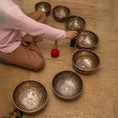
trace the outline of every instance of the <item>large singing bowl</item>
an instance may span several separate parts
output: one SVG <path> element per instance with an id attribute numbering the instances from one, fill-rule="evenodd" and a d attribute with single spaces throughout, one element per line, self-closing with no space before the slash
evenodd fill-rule
<path id="1" fill-rule="evenodd" d="M 81 94 L 83 87 L 83 83 L 79 75 L 74 72 L 70 71 L 62 71 L 55 75 L 54 79 L 53 77 L 52 85 L 54 93 L 59 97 L 63 99 L 69 100 L 73 99 L 77 97 Z"/>
<path id="2" fill-rule="evenodd" d="M 87 74 L 97 69 L 100 63 L 99 57 L 93 52 L 89 50 L 81 49 L 83 50 L 80 50 L 74 53 L 72 60 L 73 65 L 75 69 L 76 70 L 81 73 L 86 74 Z"/>
<path id="3" fill-rule="evenodd" d="M 74 30 L 79 31 L 84 29 L 85 27 L 85 21 L 82 17 L 78 16 L 70 16 L 66 19 L 65 23 L 66 21 L 65 25 L 67 30 Z"/>
<path id="4" fill-rule="evenodd" d="M 96 34 L 92 32 L 87 30 L 84 30 L 79 32 L 77 37 L 76 38 L 76 44 L 78 48 L 81 48 L 92 49 L 97 46 L 99 40 L 97 35 Z"/>
<path id="5" fill-rule="evenodd" d="M 53 12 L 52 10 L 52 14 L 55 20 L 59 22 L 64 22 L 66 18 L 70 15 L 70 9 L 68 7 L 59 5 L 59 6 L 54 7 Z"/>
<path id="6" fill-rule="evenodd" d="M 51 10 L 51 5 L 47 2 L 38 2 L 35 6 L 35 11 L 41 10 L 41 11 L 45 12 L 46 16 L 48 16 L 50 14 Z"/>
<path id="7" fill-rule="evenodd" d="M 13 93 L 13 102 L 16 107 L 17 108 L 22 111 L 28 113 L 32 113 L 36 112 L 40 110 L 46 105 L 48 96 L 47 94 L 47 90 L 46 89 L 42 84 L 37 81 L 31 80 L 27 80 L 29 81 L 25 81 L 19 84 L 15 89 Z"/>

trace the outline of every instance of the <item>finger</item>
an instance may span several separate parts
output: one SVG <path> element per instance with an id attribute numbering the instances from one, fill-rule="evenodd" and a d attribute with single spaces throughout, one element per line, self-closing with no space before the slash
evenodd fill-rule
<path id="1" fill-rule="evenodd" d="M 77 32 L 73 33 L 77 35 L 78 33 Z"/>
<path id="2" fill-rule="evenodd" d="M 74 31 L 72 32 L 77 34 L 79 32 L 76 31 Z"/>
<path id="3" fill-rule="evenodd" d="M 74 37 L 78 35 L 74 34 L 72 36 Z"/>
<path id="4" fill-rule="evenodd" d="M 75 38 L 75 36 L 71 37 L 74 38 Z"/>

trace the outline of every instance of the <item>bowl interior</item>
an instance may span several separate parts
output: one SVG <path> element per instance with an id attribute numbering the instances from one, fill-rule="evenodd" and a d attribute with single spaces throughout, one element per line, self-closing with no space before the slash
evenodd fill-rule
<path id="1" fill-rule="evenodd" d="M 94 70 L 98 67 L 99 63 L 99 59 L 97 55 L 94 53 L 90 51 L 86 50 L 80 50 L 82 51 L 77 51 L 73 56 L 73 64 L 77 69 L 85 71 L 90 71 Z"/>
<path id="2" fill-rule="evenodd" d="M 98 38 L 93 32 L 89 31 L 84 31 L 80 32 L 77 38 L 76 43 L 77 45 L 85 48 L 91 48 L 96 46 L 98 42 Z"/>
<path id="3" fill-rule="evenodd" d="M 58 18 L 64 18 L 69 16 L 70 15 L 70 11 L 69 8 L 68 8 L 64 6 L 56 6 L 53 10 L 53 15 Z"/>
<path id="4" fill-rule="evenodd" d="M 81 92 L 83 86 L 81 78 L 75 73 L 71 71 L 63 71 L 59 73 L 54 77 L 53 82 L 53 88 L 57 96 L 58 96 L 64 99 L 71 99 L 77 97 Z"/>
<path id="5" fill-rule="evenodd" d="M 84 29 L 85 25 L 85 20 L 82 18 L 78 16 L 69 16 L 66 20 L 66 24 L 65 24 L 67 29 L 72 30 L 79 30 Z"/>
<path id="6" fill-rule="evenodd" d="M 45 104 L 47 100 L 47 92 L 44 86 L 38 82 L 34 81 L 27 81 L 20 83 L 15 89 L 13 93 L 13 99 L 15 106 L 21 110 L 21 111 L 28 112 L 33 112 L 37 111 L 42 108 Z"/>
<path id="7" fill-rule="evenodd" d="M 36 4 L 35 8 L 36 12 L 37 10 L 41 10 L 45 12 L 49 12 L 47 11 L 51 10 L 51 5 L 49 3 L 45 2 L 40 2 Z"/>

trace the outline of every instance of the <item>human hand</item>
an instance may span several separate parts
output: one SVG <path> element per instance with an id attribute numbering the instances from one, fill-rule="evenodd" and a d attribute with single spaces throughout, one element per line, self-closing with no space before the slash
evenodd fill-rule
<path id="1" fill-rule="evenodd" d="M 77 36 L 78 31 L 77 33 L 77 31 L 73 31 L 69 30 L 70 31 L 66 31 L 66 37 L 64 38 L 72 39 Z"/>

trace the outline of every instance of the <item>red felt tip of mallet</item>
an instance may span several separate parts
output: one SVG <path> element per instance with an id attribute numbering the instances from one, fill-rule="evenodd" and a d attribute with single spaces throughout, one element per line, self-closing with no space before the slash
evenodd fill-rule
<path id="1" fill-rule="evenodd" d="M 59 56 L 59 50 L 57 48 L 57 40 L 56 40 L 54 45 L 54 49 L 52 49 L 51 54 L 52 57 L 55 58 Z"/>
<path id="2" fill-rule="evenodd" d="M 52 57 L 55 58 L 59 56 L 59 50 L 57 49 L 52 49 L 51 54 Z"/>

